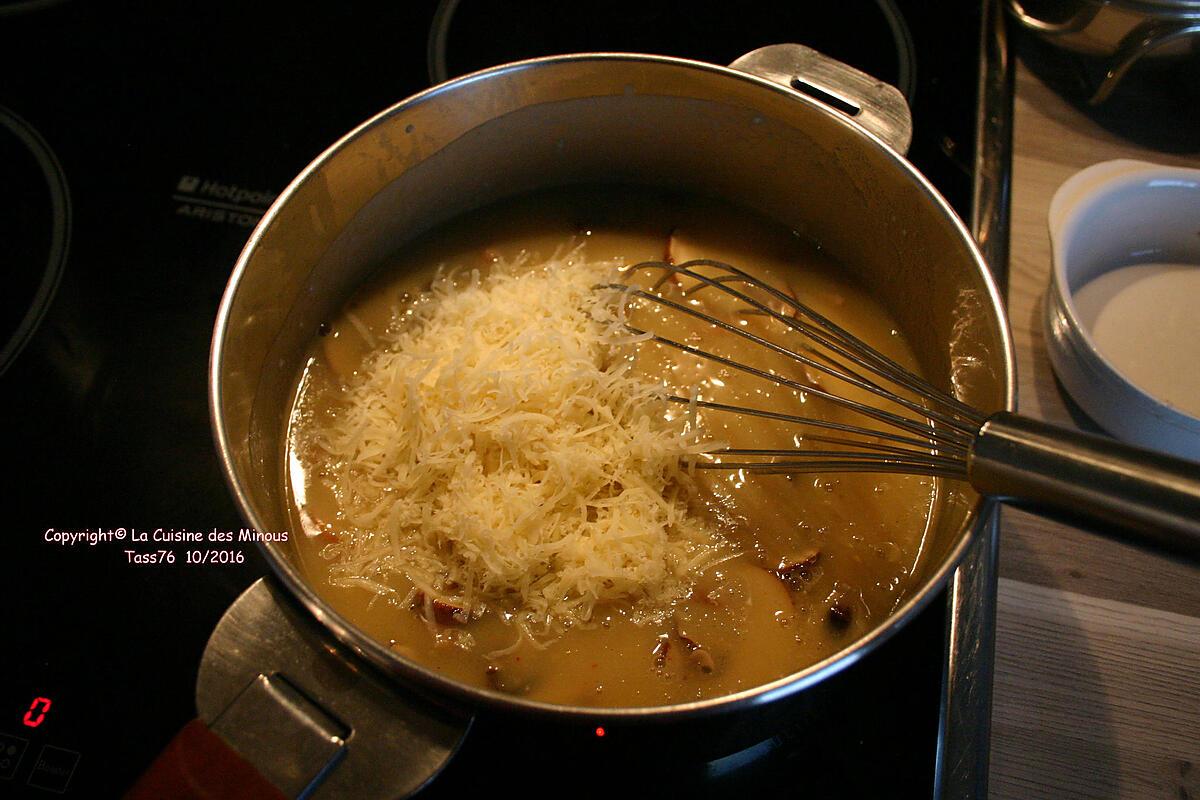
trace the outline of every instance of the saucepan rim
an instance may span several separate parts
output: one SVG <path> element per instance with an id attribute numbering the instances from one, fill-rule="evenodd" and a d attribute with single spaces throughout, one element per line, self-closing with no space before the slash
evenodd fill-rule
<path id="1" fill-rule="evenodd" d="M 358 628 L 321 599 L 277 543 L 264 542 L 259 545 L 275 576 L 295 599 L 342 644 L 384 672 L 401 679 L 418 691 L 471 707 L 567 720 L 578 719 L 655 723 L 727 712 L 769 703 L 803 690 L 856 663 L 906 624 L 937 595 L 990 514 L 991 500 L 978 496 L 963 523 L 969 528 L 922 586 L 883 622 L 838 652 L 802 670 L 755 687 L 708 699 L 670 705 L 614 708 L 562 705 L 525 699 L 475 687 L 450 679 L 394 652 Z M 217 450 L 227 482 L 244 517 L 253 527 L 263 530 L 234 459 L 222 408 L 222 358 L 235 297 L 243 276 L 262 239 L 297 192 L 349 144 L 400 113 L 463 87 L 495 76 L 573 62 L 591 62 L 598 65 L 615 62 L 669 65 L 717 74 L 728 80 L 742 82 L 811 106 L 836 119 L 861 146 L 878 149 L 913 182 L 928 203 L 951 222 L 970 253 L 970 268 L 977 271 L 988 296 L 983 305 L 998 323 L 1003 351 L 995 354 L 1003 383 L 1005 409 L 1013 408 L 1015 389 L 1013 346 L 998 289 L 970 233 L 940 193 L 906 159 L 866 129 L 837 112 L 785 86 L 735 69 L 683 58 L 635 53 L 600 52 L 549 56 L 508 63 L 459 77 L 411 96 L 378 113 L 342 136 L 299 173 L 262 217 L 236 262 L 216 319 L 210 357 L 209 386 L 210 412 Z"/>

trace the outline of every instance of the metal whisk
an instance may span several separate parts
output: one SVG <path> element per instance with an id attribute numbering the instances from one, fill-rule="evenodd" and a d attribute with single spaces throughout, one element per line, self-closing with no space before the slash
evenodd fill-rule
<path id="1" fill-rule="evenodd" d="M 772 419 L 797 425 L 803 442 L 818 444 L 818 448 L 770 449 L 724 448 L 710 451 L 694 463 L 696 469 L 741 470 L 772 474 L 828 472 L 875 472 L 917 474 L 967 480 L 982 494 L 1028 506 L 1058 516 L 1120 526 L 1126 538 L 1200 561 L 1200 465 L 1008 413 L 983 414 L 899 364 L 789 294 L 736 267 L 715 260 L 698 259 L 679 264 L 648 260 L 626 270 L 658 269 L 664 276 L 649 289 L 618 283 L 597 287 L 621 291 L 627 301 L 638 298 L 692 317 L 869 394 L 872 403 L 861 402 L 814 384 L 750 365 L 721 354 L 624 323 L 629 332 L 683 352 L 824 400 L 854 413 L 855 424 L 671 395 L 670 401 L 712 410 Z M 707 313 L 694 303 L 671 299 L 658 290 L 674 275 L 697 282 L 687 295 L 703 291 L 722 292 L 745 306 L 740 314 L 765 316 L 799 336 L 799 343 L 788 346 Z"/>

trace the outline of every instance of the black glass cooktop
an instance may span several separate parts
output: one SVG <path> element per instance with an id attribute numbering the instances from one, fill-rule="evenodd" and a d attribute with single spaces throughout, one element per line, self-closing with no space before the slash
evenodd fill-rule
<path id="1" fill-rule="evenodd" d="M 0 4 L 0 245 L 8 289 L 0 298 L 0 451 L 6 464 L 7 551 L 0 563 L 5 642 L 0 689 L 0 797 L 117 797 L 194 712 L 194 677 L 207 636 L 234 597 L 267 569 L 253 547 L 240 548 L 241 564 L 189 564 L 187 551 L 133 545 L 131 531 L 237 529 L 240 519 L 221 476 L 207 421 L 206 368 L 213 318 L 233 262 L 263 211 L 292 177 L 330 143 L 366 117 L 429 85 L 433 74 L 455 75 L 512 59 L 585 49 L 643 51 L 727 62 L 746 51 L 781 41 L 807 44 L 903 87 L 913 107 L 916 132 L 910 156 L 965 216 L 969 212 L 980 11 L 970 5 L 858 0 L 832 4 L 732 4 L 718 10 L 681 2 L 504 3 L 482 0 L 453 3 L 177 4 L 63 0 Z M 875 654 L 828 682 L 838 699 L 818 715 L 803 715 L 752 750 L 718 761 L 613 751 L 608 740 L 552 740 L 503 719 L 480 719 L 447 770 L 422 794 L 461 797 L 479 776 L 503 768 L 514 782 L 550 787 L 590 766 L 590 789 L 725 795 L 749 789 L 824 796 L 929 796 L 933 785 L 944 605 L 938 602 Z"/>

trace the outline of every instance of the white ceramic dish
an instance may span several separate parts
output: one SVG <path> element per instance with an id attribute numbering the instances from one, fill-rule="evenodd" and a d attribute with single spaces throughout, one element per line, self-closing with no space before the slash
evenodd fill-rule
<path id="1" fill-rule="evenodd" d="M 1140 386 L 1118 367 L 1113 350 L 1105 351 L 1086 324 L 1075 298 L 1080 289 L 1102 274 L 1135 264 L 1160 263 L 1200 265 L 1200 170 L 1165 166 L 1131 160 L 1114 160 L 1093 165 L 1075 174 L 1057 190 L 1050 205 L 1049 224 L 1054 268 L 1045 300 L 1044 321 L 1050 361 L 1065 389 L 1085 412 L 1117 438 L 1200 461 L 1200 418 L 1181 410 L 1177 395 L 1174 404 L 1163 398 L 1169 393 L 1143 378 Z M 1188 330 L 1200 334 L 1200 295 L 1186 298 L 1194 313 L 1159 314 L 1159 309 L 1124 309 L 1130 326 L 1135 318 L 1148 316 L 1164 327 L 1154 331 L 1159 344 L 1146 347 L 1142 356 L 1174 378 L 1200 374 L 1200 360 L 1184 355 L 1185 349 L 1197 347 L 1200 336 L 1187 337 Z M 1131 334 L 1145 333 L 1144 328 L 1133 328 Z"/>

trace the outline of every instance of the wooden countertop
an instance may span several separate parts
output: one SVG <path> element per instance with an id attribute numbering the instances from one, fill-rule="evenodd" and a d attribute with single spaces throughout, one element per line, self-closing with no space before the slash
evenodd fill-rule
<path id="1" fill-rule="evenodd" d="M 1001 517 L 1000 572 L 990 780 L 992 798 L 1200 798 L 1200 569 L 1153 556 L 1084 531 L 1005 508 Z M 1052 193 L 1074 172 L 1096 162 L 1117 158 L 1136 158 L 1160 163 L 1200 167 L 1200 153 L 1170 154 L 1144 149 L 1105 130 L 1049 89 L 1023 63 L 1017 67 L 1014 121 L 1010 272 L 1007 299 L 1018 364 L 1018 407 L 1022 413 L 1063 424 L 1095 429 L 1059 388 L 1047 359 L 1041 324 L 1041 302 L 1048 283 L 1051 259 L 1046 217 Z"/>

